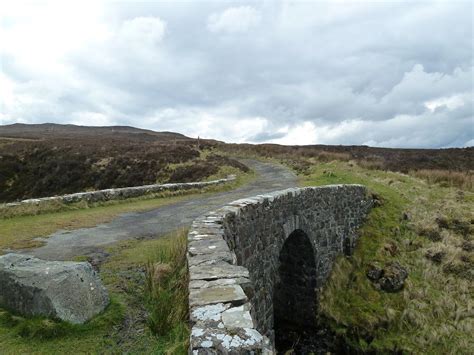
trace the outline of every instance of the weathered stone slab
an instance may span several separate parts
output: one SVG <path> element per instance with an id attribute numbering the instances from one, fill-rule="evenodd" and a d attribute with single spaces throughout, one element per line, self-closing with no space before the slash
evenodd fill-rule
<path id="1" fill-rule="evenodd" d="M 248 308 L 244 305 L 238 307 L 234 307 L 224 311 L 221 316 L 223 324 L 226 329 L 231 330 L 242 328 L 254 328 L 254 324 Z"/>
<path id="2" fill-rule="evenodd" d="M 240 277 L 242 278 L 237 278 L 225 279 L 227 278 L 212 280 L 213 281 L 197 280 L 190 281 L 189 286 L 189 288 L 205 288 L 217 286 L 225 286 L 238 284 L 239 285 L 243 285 L 248 283 L 251 281 L 247 278 L 246 278 Z"/>
<path id="3" fill-rule="evenodd" d="M 229 252 L 218 252 L 214 254 L 207 254 L 197 255 L 190 259 L 188 263 L 189 266 L 193 266 L 207 264 L 214 264 L 224 262 L 229 263 L 233 263 L 234 259 L 234 256 Z"/>
<path id="4" fill-rule="evenodd" d="M 213 304 L 194 308 L 191 312 L 191 321 L 196 322 L 210 322 L 210 321 L 219 323 L 221 320 L 221 313 L 230 308 L 230 304 L 217 303 L 219 304 Z"/>
<path id="5" fill-rule="evenodd" d="M 193 280 L 211 280 L 229 278 L 237 278 L 241 277 L 248 278 L 249 274 L 248 270 L 244 267 L 223 262 L 220 262 L 215 264 L 205 264 L 194 266 L 189 267 L 190 279 Z"/>
<path id="6" fill-rule="evenodd" d="M 192 328 L 191 342 L 192 354 L 202 355 L 200 354 L 250 354 L 254 353 L 261 354 L 269 354 L 271 353 L 269 349 L 270 345 L 267 339 L 254 329 L 248 328 L 241 328 L 230 333 L 226 329 L 212 328 L 200 328 L 196 326 Z"/>
<path id="7" fill-rule="evenodd" d="M 205 239 L 198 240 L 194 240 L 190 241 L 188 247 L 188 251 L 191 255 L 208 254 L 213 254 L 217 252 L 229 252 L 228 246 L 224 239 L 220 237 Z"/>
<path id="8" fill-rule="evenodd" d="M 7 254 L 0 257 L 0 306 L 23 315 L 32 316 L 38 315 L 55 318 L 73 323 L 80 324 L 85 322 L 104 310 L 109 302 L 108 294 L 99 277 L 90 264 L 86 262 L 45 261 L 25 255 L 17 254 Z"/>
<path id="9" fill-rule="evenodd" d="M 191 306 L 200 306 L 221 303 L 225 303 L 240 304 L 244 303 L 247 299 L 247 297 L 242 289 L 239 285 L 229 285 L 227 286 L 218 286 L 200 289 L 190 289 L 189 301 Z"/>

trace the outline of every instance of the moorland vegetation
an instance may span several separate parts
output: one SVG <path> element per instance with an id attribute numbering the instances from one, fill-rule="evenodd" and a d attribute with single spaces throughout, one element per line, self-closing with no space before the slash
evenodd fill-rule
<path id="1" fill-rule="evenodd" d="M 141 157 L 147 151 L 144 147 L 156 145 L 156 155 L 150 154 L 157 160 L 168 152 L 170 157 L 159 171 L 165 175 L 152 175 L 152 179 L 168 181 L 174 173 L 176 179 L 194 178 L 196 173 L 185 174 L 200 164 L 214 164 L 218 168 L 246 170 L 235 163 L 236 156 L 271 160 L 288 166 L 298 174 L 302 186 L 347 183 L 360 183 L 366 185 L 377 202 L 360 232 L 360 237 L 353 255 L 339 257 L 321 294 L 319 312 L 320 325 L 332 336 L 331 347 L 357 353 L 470 354 L 474 348 L 474 306 L 472 296 L 474 281 L 474 193 L 473 188 L 474 148 L 439 150 L 407 150 L 360 147 L 288 147 L 272 145 L 231 145 L 213 141 L 195 140 L 180 142 L 175 138 L 165 143 L 151 139 L 145 144 L 129 137 L 130 144 L 121 151 L 119 147 L 124 142 L 102 137 L 101 143 L 85 145 L 83 159 L 90 154 L 104 160 L 107 154 L 100 156 L 101 144 L 113 146 L 108 153 L 127 155 L 131 150 Z M 5 353 L 52 353 L 60 349 L 65 352 L 118 352 L 186 354 L 189 331 L 187 326 L 186 231 L 181 230 L 166 238 L 120 242 L 108 249 L 109 256 L 98 266 L 101 277 L 111 293 L 113 302 L 103 314 L 85 326 L 75 327 L 57 321 L 45 319 L 27 319 L 0 310 L 0 343 Z M 82 214 L 81 225 L 93 215 L 93 221 L 100 221 L 106 211 L 108 218 L 128 208 L 126 202 L 109 206 L 76 206 L 77 210 L 60 211 L 33 216 L 10 216 L 0 221 L 0 230 L 9 235 L 1 244 L 4 248 L 15 248 L 17 227 L 29 223 L 22 232 L 21 247 L 32 247 L 36 232 L 48 226 L 42 236 L 75 223 Z M 407 270 L 408 276 L 401 291 L 385 292 L 367 274 L 372 267 L 383 268 L 396 262 Z M 0 156 L 29 154 L 38 144 L 53 152 L 60 138 L 10 137 L 0 142 Z M 66 148 L 59 148 L 64 159 L 71 159 L 76 138 L 64 138 Z M 130 210 L 143 210 L 154 207 L 154 200 L 130 201 Z M 173 201 L 177 197 L 161 197 L 159 204 Z M 174 154 L 183 154 L 180 161 Z"/>

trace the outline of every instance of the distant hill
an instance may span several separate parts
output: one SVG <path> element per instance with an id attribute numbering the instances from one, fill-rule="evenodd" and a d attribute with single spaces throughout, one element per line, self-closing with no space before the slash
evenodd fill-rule
<path id="1" fill-rule="evenodd" d="M 98 127 L 52 124 L 15 124 L 0 127 L 0 202 L 107 188 L 143 185 L 164 182 L 199 181 L 218 173 L 220 168 L 226 166 L 235 166 L 240 170 L 246 168 L 242 164 L 223 157 L 207 156 L 201 159 L 201 151 L 217 145 L 215 141 L 189 138 L 181 134 L 170 132 L 160 132 L 123 126 Z"/>
<path id="2" fill-rule="evenodd" d="M 28 138 L 32 139 L 59 138 L 110 137 L 118 137 L 137 138 L 145 140 L 159 140 L 163 141 L 176 140 L 188 140 L 193 139 L 181 134 L 172 132 L 158 132 L 150 130 L 142 129 L 126 126 L 81 126 L 69 124 L 65 125 L 61 124 L 48 123 L 42 124 L 29 124 L 15 123 L 15 124 L 0 126 L 0 137 L 15 138 Z"/>
<path id="3" fill-rule="evenodd" d="M 474 168 L 474 147 L 446 149 L 396 149 L 361 146 L 287 146 L 272 144 L 231 144 L 209 139 L 194 139 L 174 132 L 158 132 L 126 126 L 94 127 L 46 123 L 42 124 L 16 124 L 0 126 L 0 202 L 96 189 L 142 185 L 160 182 L 181 182 L 202 180 L 217 173 L 222 166 L 232 167 L 242 170 L 240 163 L 216 154 L 223 153 L 233 156 L 257 156 L 281 159 L 299 173 L 309 174 L 312 164 L 309 160 L 324 162 L 336 160 L 353 161 L 365 168 L 397 171 L 408 173 L 425 169 L 449 171 L 436 173 L 440 176 L 456 172 L 466 175 L 465 180 L 471 181 Z"/>
<path id="4" fill-rule="evenodd" d="M 474 171 L 474 147 L 437 149 L 384 148 L 364 146 L 346 145 L 319 145 L 289 146 L 274 144 L 224 144 L 219 147 L 229 153 L 242 155 L 251 154 L 256 154 L 267 157 L 294 158 L 296 162 L 298 157 L 310 158 L 315 157 L 321 160 L 329 160 L 333 159 L 344 160 L 353 160 L 357 161 L 365 167 L 403 172 L 406 173 L 412 170 L 429 169 L 437 169 L 466 172 L 470 172 Z"/>

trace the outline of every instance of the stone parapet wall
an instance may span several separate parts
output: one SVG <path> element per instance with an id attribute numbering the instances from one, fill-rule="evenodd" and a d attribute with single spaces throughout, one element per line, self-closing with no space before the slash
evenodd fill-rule
<path id="1" fill-rule="evenodd" d="M 313 248 L 317 273 L 315 296 L 326 280 L 337 255 L 342 253 L 351 254 L 357 235 L 357 231 L 372 203 L 367 196 L 366 187 L 359 185 L 331 185 L 319 187 L 295 188 L 235 201 L 216 211 L 208 213 L 194 221 L 188 234 L 189 300 L 191 325 L 190 354 L 211 354 L 274 353 L 273 312 L 273 293 L 278 273 L 280 252 L 285 241 L 292 232 L 301 230 L 307 235 Z"/>
<path id="2" fill-rule="evenodd" d="M 182 191 L 196 189 L 201 189 L 212 186 L 224 184 L 236 180 L 235 175 L 229 175 L 227 178 L 205 182 L 177 183 L 144 185 L 140 186 L 108 189 L 86 192 L 82 192 L 58 196 L 40 198 L 23 200 L 19 202 L 8 203 L 1 205 L 0 203 L 0 208 L 10 208 L 25 205 L 40 205 L 55 202 L 70 204 L 83 201 L 90 202 L 97 202 L 124 199 L 138 197 L 146 195 L 172 191 Z"/>

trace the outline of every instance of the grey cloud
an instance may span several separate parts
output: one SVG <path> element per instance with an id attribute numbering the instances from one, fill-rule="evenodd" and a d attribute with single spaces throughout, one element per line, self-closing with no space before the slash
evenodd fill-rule
<path id="1" fill-rule="evenodd" d="M 130 124 L 153 129 L 169 129 L 196 136 L 203 135 L 214 130 L 197 130 L 206 112 L 212 122 L 217 118 L 225 136 L 210 137 L 223 140 L 239 139 L 253 142 L 276 141 L 284 137 L 283 128 L 291 129 L 310 121 L 318 131 L 331 130 L 331 135 L 315 137 L 314 143 L 353 144 L 371 143 L 377 145 L 423 147 L 461 145 L 473 139 L 472 85 L 473 61 L 472 4 L 468 2 L 408 2 L 377 4 L 349 4 L 269 2 L 238 2 L 176 3 L 111 3 L 107 9 L 107 23 L 115 35 L 103 43 L 94 43 L 67 55 L 65 64 L 71 71 L 71 78 L 40 76 L 33 79 L 44 87 L 57 86 L 58 93 L 38 89 L 18 74 L 24 72 L 18 65 L 9 64 L 3 67 L 4 73 L 18 84 L 18 95 L 40 98 L 39 102 L 8 109 L 5 114 L 12 120 L 37 121 L 46 117 L 59 123 L 84 112 L 96 112 L 109 117 L 111 123 Z M 157 40 L 150 41 L 121 33 L 124 24 L 138 17 L 144 17 L 165 23 L 165 33 Z M 222 15 L 231 7 L 246 9 L 256 17 L 246 27 L 226 27 L 223 21 L 209 31 L 209 18 L 222 19 Z M 262 119 L 268 121 L 261 130 L 242 138 L 233 128 L 242 119 Z M 439 107 L 432 112 L 425 106 L 426 102 L 458 95 L 464 99 L 464 106 L 453 109 Z"/>
<path id="2" fill-rule="evenodd" d="M 249 141 L 256 142 L 265 142 L 276 139 L 283 138 L 285 135 L 285 133 L 281 132 L 272 133 L 268 132 L 261 132 L 251 137 L 249 137 Z"/>

